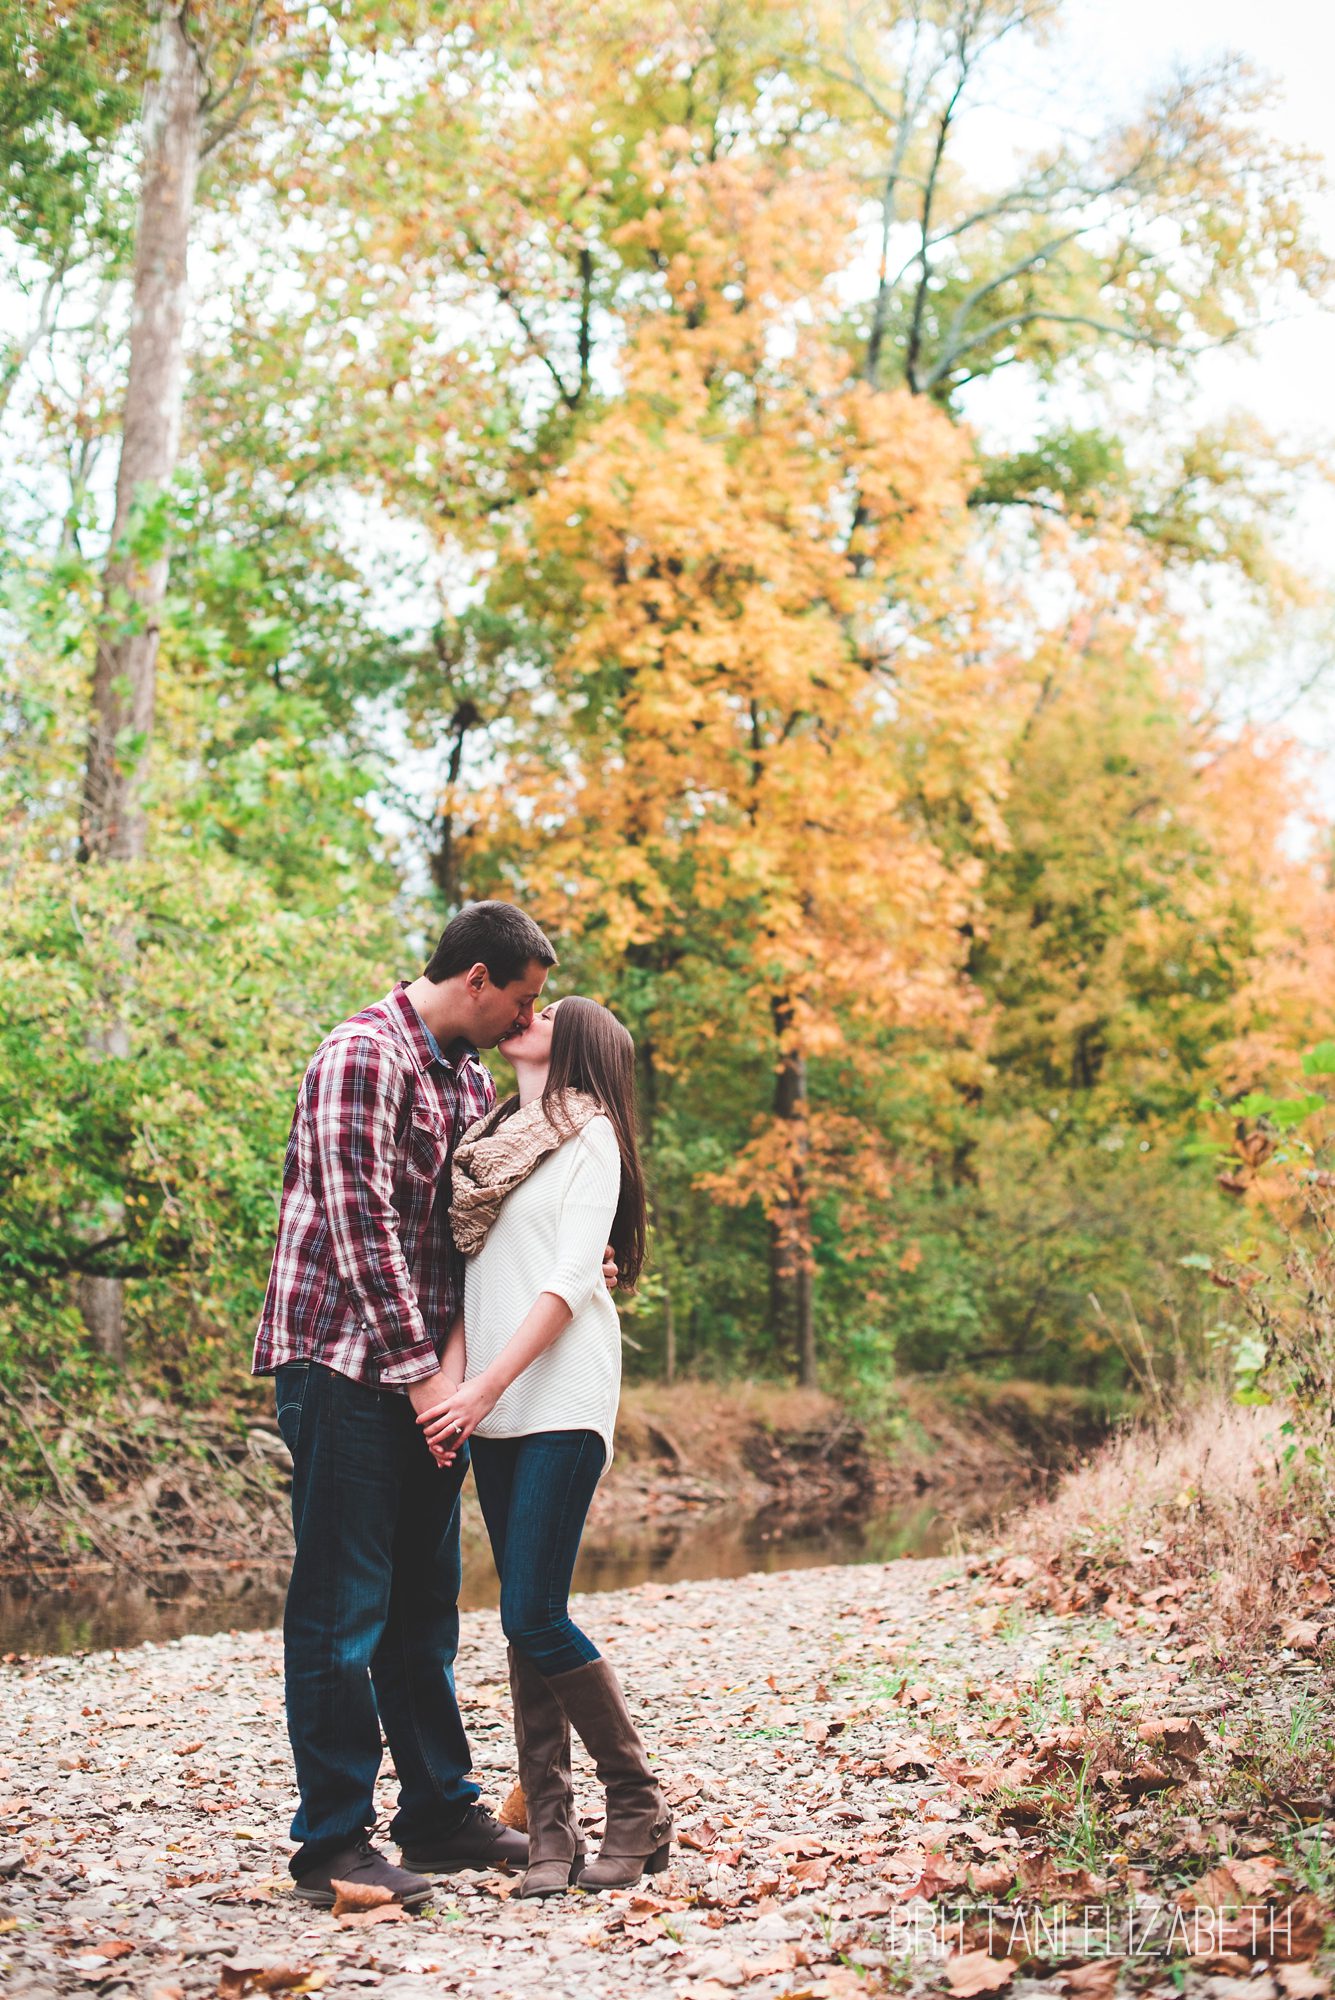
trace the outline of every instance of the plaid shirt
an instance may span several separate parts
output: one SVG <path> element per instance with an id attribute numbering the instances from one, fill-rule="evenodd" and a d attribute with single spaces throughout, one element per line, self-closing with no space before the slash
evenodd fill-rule
<path id="1" fill-rule="evenodd" d="M 362 1383 L 403 1389 L 433 1373 L 462 1296 L 461 1263 L 449 1226 L 449 1165 L 456 1137 L 493 1105 L 495 1088 L 472 1047 L 459 1044 L 454 1062 L 439 1052 L 400 984 L 392 993 L 334 1029 L 310 1060 L 298 1096 L 286 1154 L 277 1241 L 254 1352 L 253 1373 L 265 1374 L 293 1360 L 315 1361 Z"/>

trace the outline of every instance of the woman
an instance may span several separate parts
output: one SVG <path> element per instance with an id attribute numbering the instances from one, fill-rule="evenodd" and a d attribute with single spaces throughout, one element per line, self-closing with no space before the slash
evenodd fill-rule
<path id="1" fill-rule="evenodd" d="M 620 1382 L 620 1322 L 603 1280 L 604 1246 L 611 1240 L 623 1284 L 633 1287 L 645 1255 L 645 1193 L 635 1134 L 633 1040 L 608 1010 L 588 999 L 567 996 L 534 1016 L 531 1026 L 498 1044 L 515 1070 L 518 1092 L 469 1129 L 454 1158 L 451 1218 L 455 1240 L 468 1257 L 463 1314 L 451 1331 L 441 1365 L 462 1384 L 453 1396 L 418 1419 L 438 1456 L 470 1440 L 476 1486 L 501 1583 L 501 1617 L 509 1648 L 519 1767 L 528 1818 L 529 1864 L 518 1892 L 523 1897 L 626 1886 L 667 1866 L 673 1824 L 612 1667 L 569 1616 L 568 1594 L 585 1518 L 596 1484 L 610 1461 Z M 569 1759 L 572 1725 L 589 1751 L 607 1795 L 605 1831 L 599 1857 L 586 1864 L 574 1809 Z"/>

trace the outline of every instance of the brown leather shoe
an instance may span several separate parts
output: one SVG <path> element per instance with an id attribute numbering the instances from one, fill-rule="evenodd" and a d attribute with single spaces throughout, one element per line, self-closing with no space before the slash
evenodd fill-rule
<path id="1" fill-rule="evenodd" d="M 461 1870 L 523 1867 L 527 1863 L 529 1847 L 527 1835 L 502 1825 L 486 1807 L 473 1805 L 459 1827 L 449 1833 L 404 1848 L 401 1853 L 405 1867 L 427 1873 L 453 1873 Z"/>
<path id="2" fill-rule="evenodd" d="M 295 1896 L 319 1907 L 332 1907 L 336 1899 L 335 1882 L 346 1882 L 359 1887 L 387 1888 L 397 1902 L 409 1908 L 428 1900 L 433 1892 L 433 1885 L 421 1875 L 396 1867 L 364 1838 L 353 1845 L 332 1855 L 296 1879 Z"/>
<path id="3" fill-rule="evenodd" d="M 528 1867 L 514 1895 L 523 1898 L 540 1898 L 566 1892 L 578 1879 L 587 1856 L 576 1818 L 571 1770 L 571 1729 L 564 1710 L 537 1668 L 511 1645 L 508 1651 L 519 1772 L 524 1794 L 529 1843 Z"/>
<path id="4" fill-rule="evenodd" d="M 673 1824 L 671 1811 L 657 1783 L 613 1668 L 601 1657 L 565 1674 L 551 1677 L 547 1682 L 593 1759 L 598 1776 L 606 1789 L 606 1823 L 600 1855 L 582 1870 L 578 1885 L 583 1891 L 630 1886 L 646 1873 L 654 1874 L 668 1867 Z"/>

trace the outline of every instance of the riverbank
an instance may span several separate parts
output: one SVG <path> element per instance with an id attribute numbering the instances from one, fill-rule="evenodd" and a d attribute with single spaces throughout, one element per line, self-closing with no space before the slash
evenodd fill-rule
<path id="1" fill-rule="evenodd" d="M 631 1391 L 623 1408 L 617 1464 L 597 1494 L 576 1570 L 575 1589 L 594 1593 L 659 1581 L 736 1577 L 769 1570 L 938 1554 L 961 1545 L 1017 1489 L 997 1483 L 1014 1454 L 969 1467 L 957 1442 L 932 1469 L 937 1484 L 909 1472 L 922 1456 L 888 1466 L 844 1412 L 826 1399 L 780 1388 L 742 1386 L 726 1397 L 685 1384 L 672 1391 Z M 174 1510 L 157 1534 L 158 1561 L 145 1561 L 152 1545 L 136 1545 L 134 1566 L 85 1555 L 49 1566 L 23 1565 L 0 1575 L 0 1656 L 70 1653 L 276 1625 L 281 1621 L 289 1561 L 284 1456 L 264 1462 L 263 1484 L 251 1473 L 246 1553 L 204 1553 L 181 1544 L 181 1528 L 201 1520 L 216 1549 L 219 1512 L 204 1509 L 205 1494 L 193 1494 L 186 1515 Z M 466 1487 L 462 1521 L 464 1610 L 494 1608 L 499 1587 L 472 1487 Z M 190 1459 L 178 1449 L 171 1474 L 176 1492 Z M 104 1507 L 97 1531 L 104 1546 L 117 1547 Z"/>
<path id="2" fill-rule="evenodd" d="M 422 1916 L 343 1924 L 293 1903 L 285 1867 L 291 1795 L 276 1634 L 220 1635 L 137 1652 L 0 1669 L 0 1775 L 6 1831 L 0 1859 L 0 1980 L 8 2000 L 86 1993 L 149 2000 L 257 1990 L 527 2000 L 538 1990 L 562 2000 L 718 2000 L 738 1992 L 764 2000 L 846 2000 L 865 1993 L 1139 1994 L 1235 2000 L 1314 2000 L 1329 1989 L 1320 1947 L 1331 1893 L 1330 1798 L 1315 1788 L 1330 1757 L 1333 1687 L 1320 1655 L 1280 1654 L 1243 1674 L 1205 1675 L 1154 1605 L 1060 1615 L 1024 1606 L 990 1575 L 944 1558 L 645 1588 L 579 1602 L 576 1613 L 618 1661 L 674 1803 L 680 1837 L 669 1874 L 612 1896 L 515 1905 L 507 1878 L 472 1874 L 447 1880 Z M 499 1805 L 515 1779 L 503 1649 L 493 1614 L 464 1617 L 458 1674 L 484 1796 Z M 581 1756 L 576 1787 L 590 1834 L 596 1830 L 596 1792 Z M 395 1787 L 385 1771 L 378 1804 L 387 1819 Z M 1298 1756 L 1306 1790 L 1289 1780 Z"/>
<path id="3" fill-rule="evenodd" d="M 959 1377 L 897 1383 L 893 1400 L 873 1411 L 815 1392 L 756 1382 L 627 1385 L 618 1425 L 616 1462 L 595 1498 L 590 1527 L 645 1530 L 710 1517 L 772 1515 L 775 1524 L 854 1518 L 926 1495 L 962 1527 L 985 1525 L 1016 1492 L 1031 1488 L 1105 1433 L 1116 1405 L 1077 1390 Z M 124 1396 L 92 1412 L 68 1412 L 34 1384 L 25 1398 L 5 1397 L 6 1454 L 0 1494 L 0 1573 L 36 1588 L 83 1573 L 207 1576 L 234 1566 L 281 1562 L 288 1552 L 288 1458 L 262 1387 L 245 1385 L 232 1400 L 210 1409 L 181 1413 L 151 1398 Z"/>

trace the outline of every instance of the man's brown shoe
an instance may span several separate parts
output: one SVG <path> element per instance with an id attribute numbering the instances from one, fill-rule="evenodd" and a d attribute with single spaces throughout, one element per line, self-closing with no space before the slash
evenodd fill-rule
<path id="1" fill-rule="evenodd" d="M 336 1900 L 335 1882 L 345 1882 L 358 1887 L 377 1887 L 389 1890 L 396 1901 L 409 1908 L 426 1901 L 433 1894 L 433 1885 L 421 1875 L 395 1867 L 364 1838 L 324 1860 L 295 1880 L 295 1896 L 319 1907 L 332 1907 Z"/>
<path id="2" fill-rule="evenodd" d="M 463 1869 L 524 1868 L 528 1859 L 528 1839 L 525 1834 L 504 1826 L 484 1806 L 471 1806 L 462 1824 L 449 1833 L 404 1847 L 402 1857 L 405 1867 L 427 1873 L 452 1873 Z"/>

